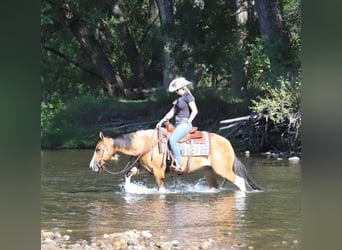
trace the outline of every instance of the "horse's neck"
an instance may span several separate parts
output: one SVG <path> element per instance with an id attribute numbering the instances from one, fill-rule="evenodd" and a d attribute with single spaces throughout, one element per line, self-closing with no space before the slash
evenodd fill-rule
<path id="1" fill-rule="evenodd" d="M 127 155 L 132 156 L 136 156 L 140 153 L 137 153 L 137 151 L 133 149 L 117 148 L 116 146 L 115 151 L 116 152 L 121 153 Z"/>
<path id="2" fill-rule="evenodd" d="M 151 149 L 152 145 L 154 142 L 154 138 L 156 137 L 156 133 L 153 132 L 156 130 L 142 130 L 128 134 L 131 138 L 130 145 L 129 147 L 116 147 L 114 146 L 116 151 L 124 154 L 133 156 L 137 156 Z"/>

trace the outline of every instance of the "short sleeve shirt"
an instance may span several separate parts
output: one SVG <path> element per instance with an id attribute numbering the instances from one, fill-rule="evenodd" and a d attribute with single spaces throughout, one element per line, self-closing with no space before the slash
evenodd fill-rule
<path id="1" fill-rule="evenodd" d="M 178 98 L 176 103 L 175 106 L 175 115 L 180 118 L 188 118 L 190 115 L 190 110 L 189 103 L 195 100 L 193 96 L 192 95 L 188 93 L 184 93 L 183 95 Z"/>

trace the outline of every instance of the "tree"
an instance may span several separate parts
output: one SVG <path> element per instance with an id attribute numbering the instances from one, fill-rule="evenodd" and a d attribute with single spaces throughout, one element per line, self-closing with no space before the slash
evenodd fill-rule
<path id="1" fill-rule="evenodd" d="M 108 0 L 104 1 L 94 0 L 42 0 L 42 53 L 43 85 L 57 91 L 46 94 L 47 98 L 61 94 L 68 98 L 79 91 L 79 94 L 106 94 L 112 95 L 119 94 L 129 88 L 137 89 L 161 85 L 161 80 L 166 88 L 171 79 L 178 75 L 183 75 L 199 86 L 228 88 L 230 94 L 252 98 L 256 92 L 249 92 L 251 88 L 261 88 L 264 82 L 275 82 L 270 77 L 270 59 L 272 66 L 273 79 L 284 76 L 294 75 L 300 66 L 296 57 L 300 48 L 300 41 L 298 15 L 300 15 L 298 0 L 281 0 L 283 9 L 278 0 L 273 5 L 266 1 L 255 1 L 258 6 L 258 20 L 256 19 L 254 0 L 238 0 L 234 1 L 220 0 L 197 1 L 147 0 Z M 284 33 L 289 33 L 281 38 Z M 261 42 L 261 34 L 264 42 Z"/>
<path id="2" fill-rule="evenodd" d="M 174 74 L 172 72 L 172 60 L 170 56 L 171 45 L 172 41 L 170 36 L 169 36 L 167 30 L 168 32 L 169 28 L 173 21 L 173 9 L 172 0 L 156 0 L 159 11 L 159 20 L 160 18 L 161 29 L 165 31 L 163 33 L 162 31 L 164 43 L 163 50 L 163 57 L 164 61 L 163 68 L 163 83 L 164 87 L 167 87 L 170 81 L 174 78 Z"/>
<path id="3" fill-rule="evenodd" d="M 118 21 L 118 30 L 120 37 L 122 40 L 123 48 L 129 62 L 132 70 L 136 79 L 132 80 L 138 82 L 143 82 L 144 70 L 143 62 L 137 49 L 135 45 L 135 42 L 128 29 L 123 12 L 120 7 L 118 0 L 107 0 L 108 3 L 113 15 Z"/>
<path id="4" fill-rule="evenodd" d="M 292 75 L 294 70 L 293 60 L 294 56 L 289 37 L 282 15 L 282 9 L 280 1 L 278 0 L 271 1 L 267 0 L 256 0 L 255 5 L 259 20 L 261 34 L 265 45 L 266 50 L 270 60 L 271 66 L 271 70 L 274 80 L 281 76 L 286 77 L 293 80 L 295 76 Z M 278 81 L 273 81 L 274 86 L 279 88 L 280 86 Z"/>
<path id="5" fill-rule="evenodd" d="M 236 0 L 236 28 L 235 41 L 232 47 L 232 62 L 231 66 L 232 78 L 231 82 L 232 90 L 232 95 L 236 97 L 242 97 L 247 90 L 247 81 L 244 68 L 245 60 L 246 35 L 247 36 L 246 30 L 246 26 L 248 19 L 248 14 L 247 10 L 248 8 L 248 4 L 247 0 Z"/>
<path id="6" fill-rule="evenodd" d="M 95 40 L 94 35 L 90 35 L 87 28 L 80 18 L 78 14 L 70 8 L 72 7 L 68 4 L 70 3 L 65 2 L 63 5 L 63 10 L 65 18 L 71 30 L 81 45 L 86 51 L 91 59 L 98 73 L 102 78 L 105 84 L 106 89 L 109 95 L 114 95 L 115 88 L 120 87 L 121 90 L 125 90 L 123 84 L 119 76 L 114 73 L 113 67 L 103 52 L 97 41 Z"/>

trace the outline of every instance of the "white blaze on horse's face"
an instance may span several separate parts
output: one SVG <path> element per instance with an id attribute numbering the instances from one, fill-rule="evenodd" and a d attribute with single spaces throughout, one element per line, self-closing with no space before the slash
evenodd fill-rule
<path id="1" fill-rule="evenodd" d="M 106 162 L 111 159 L 112 155 L 110 151 L 109 153 L 109 145 L 107 145 L 108 141 L 104 138 L 101 138 L 96 147 L 92 158 L 90 162 L 89 167 L 92 171 L 98 172 L 102 170 Z"/>
<path id="2" fill-rule="evenodd" d="M 96 151 L 94 151 L 94 153 L 89 165 L 89 168 L 93 171 L 97 172 L 101 169 L 97 166 L 96 161 Z"/>
<path id="3" fill-rule="evenodd" d="M 99 142 L 96 147 L 92 158 L 90 163 L 89 168 L 93 171 L 98 172 L 101 170 L 108 159 L 107 159 L 109 154 L 108 153 L 103 143 Z"/>

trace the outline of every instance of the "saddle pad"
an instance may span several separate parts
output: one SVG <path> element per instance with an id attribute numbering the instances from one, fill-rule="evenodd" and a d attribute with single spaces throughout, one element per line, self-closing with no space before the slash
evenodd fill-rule
<path id="1" fill-rule="evenodd" d="M 188 155 L 194 156 L 198 156 L 209 155 L 210 145 L 208 132 L 202 132 L 204 140 L 204 143 L 195 143 L 195 141 L 194 141 L 191 143 L 181 142 L 183 143 L 178 143 L 181 153 L 182 156 L 190 156 Z"/>

